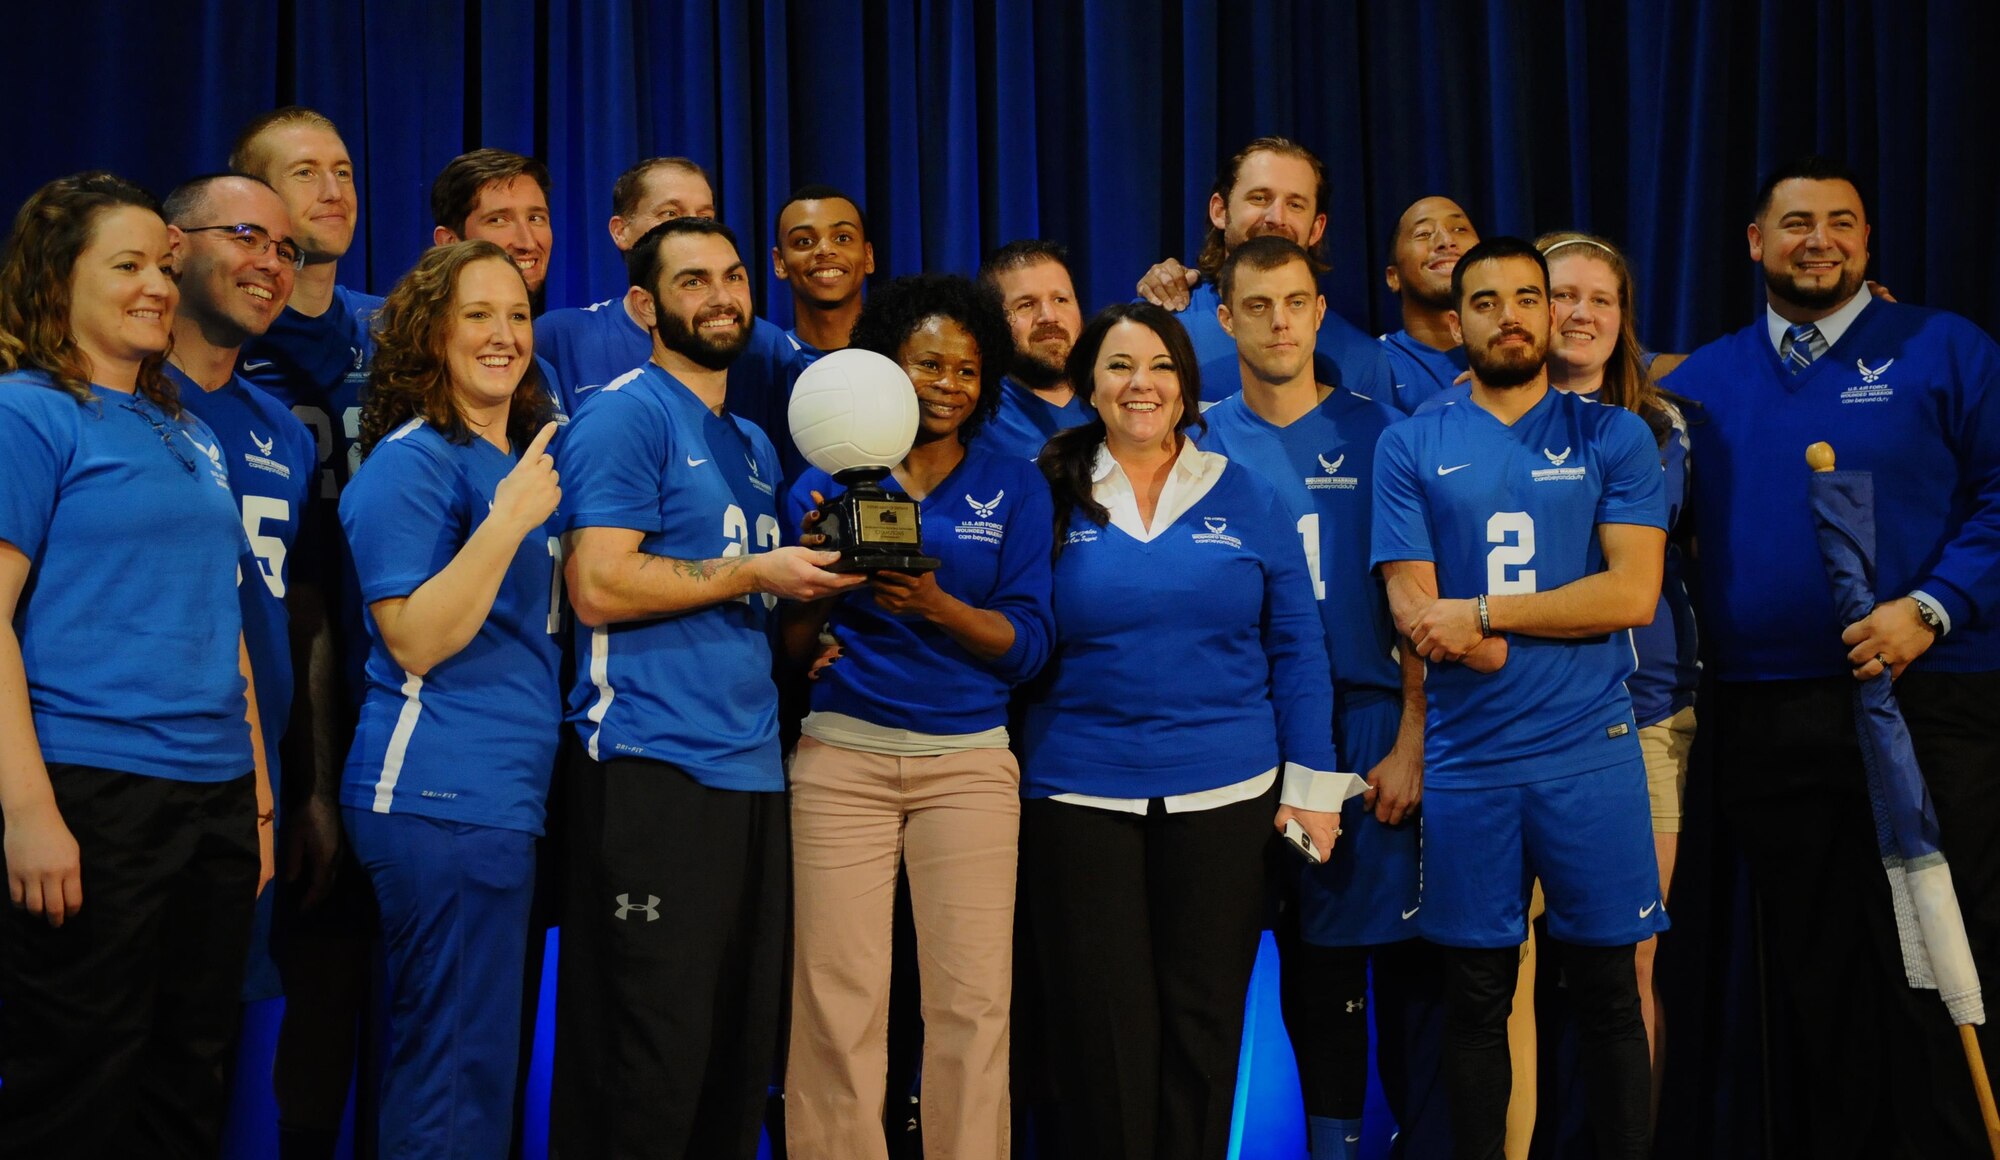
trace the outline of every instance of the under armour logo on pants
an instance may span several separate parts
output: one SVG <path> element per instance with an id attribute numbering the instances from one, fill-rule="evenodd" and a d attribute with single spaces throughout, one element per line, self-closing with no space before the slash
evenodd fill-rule
<path id="1" fill-rule="evenodd" d="M 631 913 L 635 911 L 644 912 L 646 922 L 657 921 L 660 917 L 658 905 L 661 900 L 657 895 L 648 894 L 644 904 L 631 904 L 629 894 L 621 893 L 614 898 L 618 905 L 614 917 L 620 920 L 628 920 Z"/>

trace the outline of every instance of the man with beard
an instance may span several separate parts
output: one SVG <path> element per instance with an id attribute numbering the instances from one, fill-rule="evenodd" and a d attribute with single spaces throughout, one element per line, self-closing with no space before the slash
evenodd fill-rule
<path id="1" fill-rule="evenodd" d="M 1386 401 L 1406 414 L 1414 414 L 1426 400 L 1450 387 L 1467 369 L 1465 354 L 1447 318 L 1452 308 L 1451 275 L 1464 251 L 1479 243 L 1478 233 L 1458 203 L 1441 196 L 1426 196 L 1409 205 L 1399 219 L 1389 247 L 1392 261 L 1383 274 L 1389 290 L 1399 296 L 1403 329 L 1379 339 L 1391 370 L 1394 392 Z"/>
<path id="2" fill-rule="evenodd" d="M 597 389 L 652 358 L 653 338 L 646 323 L 632 311 L 630 293 L 623 293 L 586 307 L 551 311 L 535 321 L 537 352 L 551 364 L 575 407 L 581 407 Z M 658 223 L 677 217 L 715 218 L 715 197 L 707 173 L 693 161 L 678 157 L 657 157 L 641 161 L 620 175 L 613 187 L 613 213 L 607 225 L 615 247 L 629 255 L 634 245 Z M 762 318 L 748 317 L 749 335 L 746 347 L 730 368 L 728 411 L 757 425 L 780 449 L 782 462 L 795 461 L 785 411 L 791 384 L 804 364 L 797 346 L 780 328 Z"/>
<path id="3" fill-rule="evenodd" d="M 1303 540 L 1332 665 L 1336 694 L 1334 731 L 1343 758 L 1366 773 L 1370 791 L 1344 806 L 1340 840 L 1323 866 L 1299 865 L 1286 891 L 1291 919 L 1280 924 L 1281 994 L 1287 1028 L 1298 1060 L 1312 1160 L 1351 1160 L 1359 1155 L 1369 1058 L 1368 993 L 1372 960 L 1382 1081 L 1405 1157 L 1443 1157 L 1450 1153 L 1443 1101 L 1435 1098 L 1439 1004 L 1437 948 L 1416 938 L 1419 897 L 1417 804 L 1422 788 L 1424 666 L 1411 649 L 1399 657 L 1385 595 L 1368 564 L 1374 455 L 1381 433 L 1404 416 L 1387 405 L 1314 380 L 1311 342 L 1326 312 L 1305 251 L 1285 237 L 1252 237 L 1230 253 L 1217 274 L 1222 323 L 1238 344 L 1239 379 L 1214 385 L 1219 394 L 1240 382 L 1242 391 L 1208 410 L 1201 446 L 1242 464 L 1275 486 Z"/>
<path id="4" fill-rule="evenodd" d="M 653 334 L 652 358 L 600 390 L 567 433 L 567 579 L 578 622 L 579 671 L 568 718 L 583 748 L 569 774 L 571 853 L 554 1100 L 554 1151 L 569 1157 L 754 1157 L 778 1035 L 788 920 L 788 829 L 767 629 L 778 598 L 814 599 L 865 583 L 865 576 L 828 573 L 838 554 L 780 545 L 777 453 L 761 430 L 723 410 L 730 367 L 749 341 L 749 279 L 730 230 L 710 219 L 682 217 L 656 225 L 628 252 L 632 286 L 624 306 Z"/>
<path id="5" fill-rule="evenodd" d="M 1275 235 L 1289 238 L 1313 255 L 1316 276 L 1327 269 L 1319 260 L 1330 187 L 1323 162 L 1307 148 L 1280 136 L 1255 138 L 1221 167 L 1207 207 L 1208 230 L 1193 271 L 1171 258 L 1153 267 L 1140 281 L 1137 292 L 1147 300 L 1177 312 L 1190 337 L 1205 377 L 1212 371 L 1217 382 L 1235 382 L 1236 346 L 1216 317 L 1220 300 L 1214 286 L 1215 275 L 1228 253 L 1250 236 Z M 1337 315 L 1329 314 L 1319 331 L 1316 348 L 1319 379 L 1375 399 L 1388 400 L 1394 383 L 1379 344 Z"/>
<path id="6" fill-rule="evenodd" d="M 355 1071 L 370 983 L 376 913 L 368 878 L 343 845 L 337 803 L 339 781 L 362 691 L 367 642 L 359 590 L 335 512 L 340 492 L 359 463 L 361 397 L 371 374 L 375 342 L 369 325 L 383 299 L 337 284 L 337 264 L 352 245 L 358 217 L 356 169 L 335 124 L 315 110 L 289 105 L 264 114 L 246 125 L 229 154 L 229 168 L 266 181 L 286 204 L 294 241 L 305 256 L 288 302 L 266 332 L 243 346 L 239 368 L 243 378 L 289 407 L 317 438 L 317 467 L 311 470 L 311 505 L 303 535 L 327 547 L 315 562 L 293 560 L 288 597 L 291 632 L 308 641 L 295 674 L 297 703 L 286 732 L 280 870 L 273 906 L 273 945 L 286 997 L 272 1068 L 280 1154 L 286 1160 L 332 1158 Z"/>
<path id="7" fill-rule="evenodd" d="M 1062 429 L 1083 424 L 1094 415 L 1085 401 L 1079 398 L 1065 375 L 1065 362 L 1083 323 L 1063 245 L 1039 239 L 1024 239 L 1003 245 L 982 265 L 978 277 L 999 295 L 1013 336 L 1013 354 L 1008 374 L 1002 381 L 999 404 L 974 438 L 980 445 L 1003 454 L 1035 459 L 1050 436 Z"/>
<path id="8" fill-rule="evenodd" d="M 1853 723 L 1852 684 L 1890 671 L 1937 816 L 1975 960 L 1988 980 L 2000 966 L 2000 801 L 1994 790 L 2000 742 L 1989 721 L 2000 696 L 2000 347 L 1962 317 L 1880 299 L 1863 287 L 1871 237 L 1866 204 L 1853 174 L 1837 161 L 1809 156 L 1780 167 L 1762 183 L 1748 230 L 1749 256 L 1762 267 L 1768 308 L 1748 328 L 1696 350 L 1668 382 L 1701 409 L 1689 416 L 1705 632 L 1717 681 L 1702 727 L 1717 730 L 1721 808 L 1738 825 L 1760 898 L 1794 1047 L 1780 1054 L 1814 1098 L 1785 1129 L 1812 1156 L 1941 1156 L 1979 1153 L 1982 1131 L 1953 1031 L 1938 997 L 1906 986 Z M 1840 469 L 1871 471 L 1878 516 L 1874 611 L 1850 626 L 1836 615 L 1807 507 L 1805 447 L 1822 439 L 1834 445 Z"/>
<path id="9" fill-rule="evenodd" d="M 1598 1156 L 1638 1158 L 1649 1153 L 1650 1068 L 1634 968 L 1635 943 L 1664 928 L 1645 771 L 1625 680 L 1635 669 L 1628 629 L 1652 619 L 1664 563 L 1666 504 L 1654 436 L 1638 415 L 1550 389 L 1545 363 L 1552 320 L 1546 263 L 1528 242 L 1502 236 L 1473 247 L 1453 270 L 1453 321 L 1473 373 L 1469 401 L 1390 426 L 1377 449 L 1372 563 L 1382 569 L 1396 626 L 1428 662 L 1421 934 L 1446 947 L 1447 1075 L 1458 1156 L 1500 1158 L 1511 1077 L 1506 1028 L 1533 877 L 1539 875 L 1577 1017 Z M 1496 673 L 1475 672 L 1476 653 L 1504 634 L 1507 654 Z"/>

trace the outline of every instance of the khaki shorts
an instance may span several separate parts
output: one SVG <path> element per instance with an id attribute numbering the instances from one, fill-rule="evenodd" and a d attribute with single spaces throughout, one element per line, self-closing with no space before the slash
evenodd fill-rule
<path id="1" fill-rule="evenodd" d="M 1669 718 L 1639 730 L 1639 740 L 1646 770 L 1651 801 L 1653 829 L 1654 833 L 1678 833 L 1680 829 L 1689 758 L 1696 730 L 1696 718 L 1693 706 L 1687 706 Z"/>

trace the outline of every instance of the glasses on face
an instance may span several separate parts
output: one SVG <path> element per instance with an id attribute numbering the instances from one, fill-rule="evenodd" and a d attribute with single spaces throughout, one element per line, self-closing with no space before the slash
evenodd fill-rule
<path id="1" fill-rule="evenodd" d="M 197 475 L 197 467 L 193 460 L 180 450 L 174 439 L 174 432 L 147 411 L 134 403 L 121 403 L 121 407 L 142 418 L 156 433 L 165 447 L 190 475 Z"/>
<path id="2" fill-rule="evenodd" d="M 305 262 L 303 252 L 290 240 L 275 241 L 263 227 L 248 222 L 200 227 L 182 227 L 182 233 L 221 232 L 228 234 L 231 240 L 248 251 L 261 256 L 276 246 L 279 257 L 296 271 L 301 270 Z"/>

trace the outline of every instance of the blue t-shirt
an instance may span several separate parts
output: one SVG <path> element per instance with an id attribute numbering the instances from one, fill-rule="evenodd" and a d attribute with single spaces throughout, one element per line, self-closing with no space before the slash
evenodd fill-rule
<path id="1" fill-rule="evenodd" d="M 729 790 L 782 791 L 770 634 L 776 596 L 755 594 L 661 618 L 577 630 L 578 678 L 570 696 L 568 717 L 592 758 L 636 757 L 673 764 L 704 785 Z M 588 400 L 567 436 L 564 513 L 568 530 L 606 526 L 642 532 L 641 550 L 656 556 L 698 560 L 768 551 L 780 545 L 777 456 L 765 434 L 741 417 L 711 412 L 692 391 L 650 361 L 613 380 Z"/>
<path id="2" fill-rule="evenodd" d="M 236 376 L 214 392 L 207 392 L 170 364 L 166 373 L 176 383 L 184 409 L 204 421 L 220 442 L 234 497 L 257 569 L 244 569 L 238 585 L 245 641 L 250 658 L 274 802 L 282 781 L 278 747 L 289 725 L 294 686 L 286 600 L 294 562 L 309 576 L 318 546 L 300 539 L 318 457 L 313 435 L 282 403 Z"/>
<path id="3" fill-rule="evenodd" d="M 940 589 L 973 607 L 1001 613 L 1014 628 L 1015 641 L 1004 656 L 988 662 L 972 655 L 938 627 L 921 618 L 883 612 L 865 587 L 841 595 L 828 622 L 844 649 L 841 663 L 824 670 L 812 687 L 812 709 L 848 715 L 877 725 L 936 735 L 974 733 L 1006 725 L 1010 687 L 1035 675 L 1049 656 L 1054 630 L 1051 602 L 1050 543 L 1053 515 L 1048 485 L 1032 462 L 971 447 L 962 462 L 919 503 L 923 552 L 942 561 L 935 575 Z M 788 491 L 785 528 L 789 540 L 813 505 L 811 491 L 832 498 L 844 490 L 823 471 L 811 467 Z M 894 476 L 882 480 L 885 490 L 904 495 Z"/>
<path id="4" fill-rule="evenodd" d="M 2000 347 L 1969 321 L 1945 312 L 1872 299 L 1828 352 L 1795 376 L 1780 362 L 1764 321 L 1696 350 L 1669 378 L 1670 389 L 1700 406 L 1687 414 L 1693 445 L 1693 501 L 1699 524 L 1703 623 L 1720 678 L 1731 681 L 1794 679 L 1846 675 L 1850 669 L 1808 506 L 1804 449 L 1815 440 L 1832 443 L 1840 469 L 1872 472 L 1876 511 L 1875 594 L 1884 602 L 1920 589 L 1941 605 L 1951 627 L 1913 665 L 1919 670 L 1974 672 L 2000 669 Z"/>
<path id="5" fill-rule="evenodd" d="M 652 360 L 653 336 L 629 316 L 622 295 L 592 305 L 546 312 L 535 323 L 537 351 L 550 362 L 559 381 L 569 386 L 573 416 L 597 391 L 625 373 Z M 774 442 L 784 463 L 798 459 L 791 447 L 786 412 L 792 384 L 805 365 L 800 348 L 782 329 L 761 318 L 751 318 L 749 343 L 729 368 L 725 409 L 757 425 Z"/>
<path id="6" fill-rule="evenodd" d="M 0 491 L 0 538 L 27 556 L 31 570 L 14 615 L 42 759 L 190 782 L 222 782 L 242 776 L 254 768 L 237 650 L 243 623 L 237 596 L 238 567 L 254 570 L 219 442 L 206 424 L 189 413 L 173 419 L 144 397 L 93 386 L 94 401 L 83 405 L 39 370 L 0 373 L 0 457 L 8 479 Z"/>
<path id="7" fill-rule="evenodd" d="M 1462 346 L 1440 351 L 1403 330 L 1381 336 L 1379 342 L 1391 372 L 1393 391 L 1386 401 L 1405 414 L 1415 414 L 1427 400 L 1451 387 L 1457 378 L 1468 369 L 1467 357 Z"/>
<path id="8" fill-rule="evenodd" d="M 1199 444 L 1249 468 L 1278 490 L 1306 554 L 1315 599 L 1324 629 L 1337 688 L 1400 689 L 1400 669 L 1393 655 L 1396 640 L 1383 586 L 1369 565 L 1375 451 L 1382 431 L 1404 416 L 1385 405 L 1336 388 L 1316 408 L 1280 429 L 1252 411 L 1239 393 L 1206 412 L 1207 430 Z"/>
<path id="9" fill-rule="evenodd" d="M 798 356 L 801 368 L 808 366 L 823 356 L 826 352 L 800 338 L 796 329 L 784 331 L 784 336 Z"/>
<path id="10" fill-rule="evenodd" d="M 371 611 L 366 696 L 340 789 L 342 805 L 381 813 L 405 813 L 539 834 L 561 725 L 561 694 L 557 674 L 560 597 L 555 575 L 559 544 L 552 527 L 529 533 L 518 546 L 484 623 L 467 646 L 420 676 L 403 671 L 384 643 Z M 379 442 L 342 495 L 340 511 L 366 603 L 408 596 L 449 565 L 490 512 L 495 490 L 517 461 L 482 438 L 459 444 L 415 418 Z"/>
<path id="11" fill-rule="evenodd" d="M 1001 379 L 1000 397 L 995 409 L 973 436 L 972 445 L 1003 455 L 1032 460 L 1037 457 L 1049 438 L 1059 431 L 1084 424 L 1095 416 L 1095 412 L 1080 395 L 1073 395 L 1068 403 L 1060 407 L 1051 404 L 1010 375 Z"/>
<path id="12" fill-rule="evenodd" d="M 1328 773 L 1339 769 L 1332 738 L 1333 698 L 1324 635 L 1314 604 L 1305 555 L 1292 517 L 1270 484 L 1231 462 L 1202 497 L 1147 543 L 1075 512 L 1053 573 L 1057 650 L 1026 709 L 1023 792 L 1031 798 L 1070 793 L 1127 798 L 1173 796 L 1231 785 L 1288 763 Z"/>
<path id="13" fill-rule="evenodd" d="M 1419 415 L 1387 429 L 1377 450 L 1372 563 L 1422 559 L 1434 562 L 1441 599 L 1550 591 L 1605 569 L 1597 525 L 1611 523 L 1666 528 L 1665 486 L 1652 433 L 1639 416 L 1552 389 L 1511 427 L 1471 401 Z M 1637 758 L 1636 725 L 1624 683 L 1636 664 L 1631 636 L 1623 631 L 1592 638 L 1566 640 L 1510 634 L 1508 660 L 1496 674 L 1479 674 L 1461 664 L 1437 664 L 1427 671 L 1426 785 L 1442 788 L 1483 788 L 1563 777 Z"/>
<path id="14" fill-rule="evenodd" d="M 337 506 L 340 492 L 360 462 L 359 440 L 362 400 L 370 377 L 376 344 L 371 325 L 384 299 L 336 286 L 328 310 L 312 318 L 287 307 L 263 337 L 253 339 L 243 348 L 238 367 L 241 376 L 289 408 L 317 438 L 317 476 L 302 537 L 328 548 L 316 558 L 317 580 L 337 609 L 341 667 L 350 709 L 358 710 L 365 684 L 367 636 L 358 587 L 344 536 L 340 533 Z"/>
<path id="15" fill-rule="evenodd" d="M 1329 309 L 1321 323 L 1316 340 L 1315 374 L 1319 381 L 1337 385 L 1375 400 L 1386 400 L 1392 391 L 1392 377 L 1379 343 Z M 1213 286 L 1206 282 L 1193 289 L 1189 306 L 1176 315 L 1188 332 L 1202 375 L 1204 404 L 1213 404 L 1240 390 L 1236 342 L 1222 327 L 1217 315 L 1218 295 Z"/>

